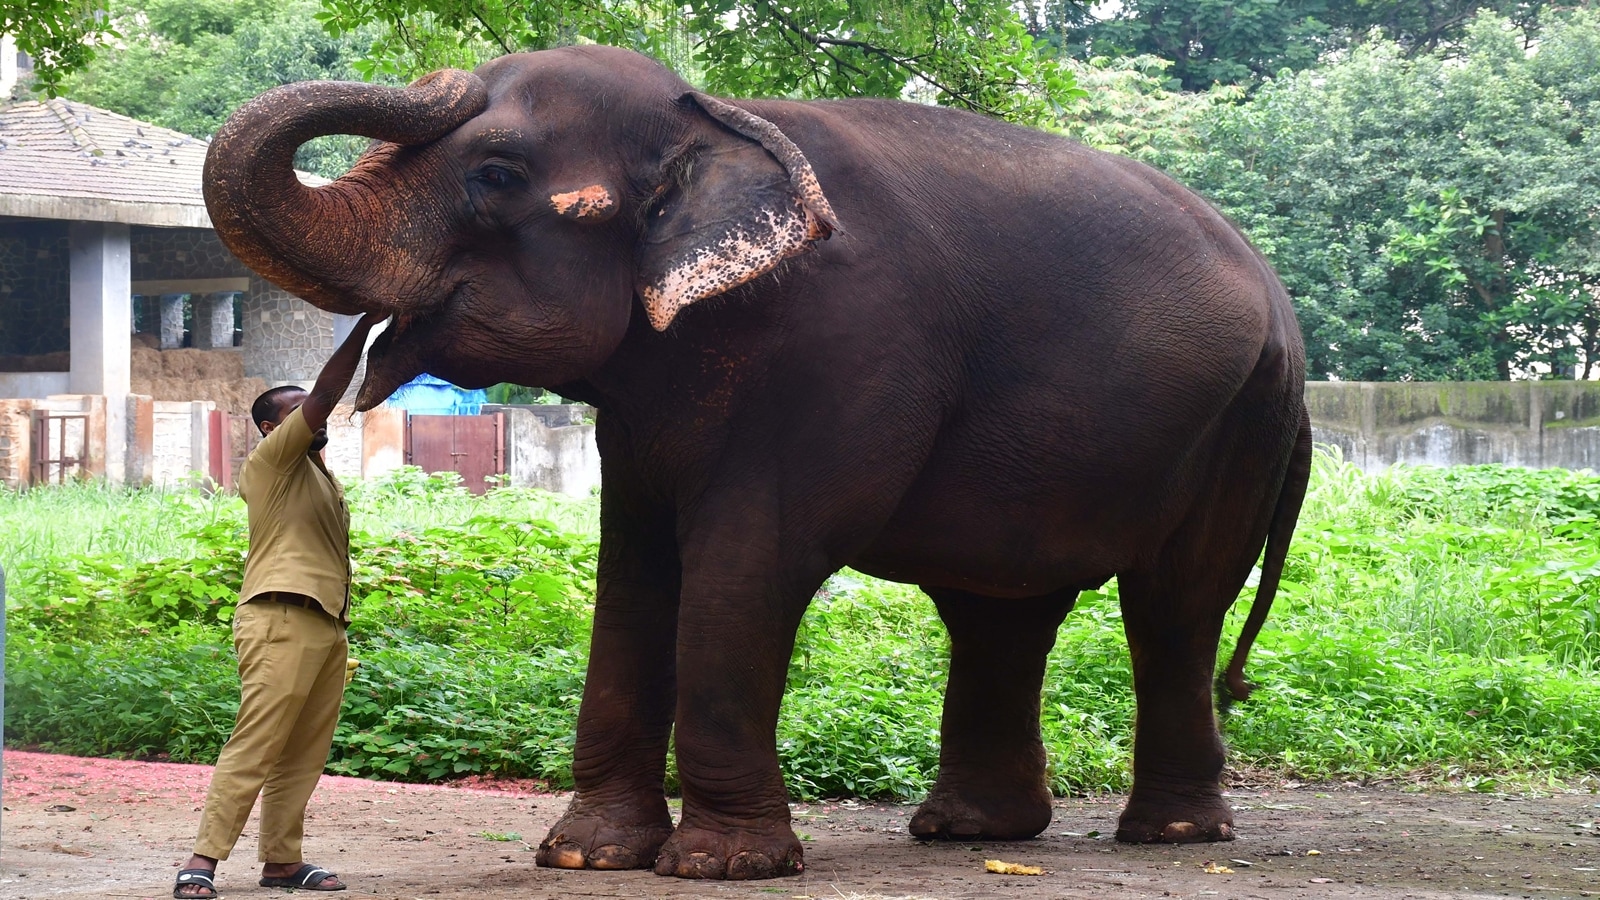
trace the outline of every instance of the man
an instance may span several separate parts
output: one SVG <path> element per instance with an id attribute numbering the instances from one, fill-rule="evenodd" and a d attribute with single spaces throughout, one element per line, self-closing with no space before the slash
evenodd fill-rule
<path id="1" fill-rule="evenodd" d="M 249 552 L 233 627 L 242 696 L 234 730 L 221 753 L 210 786 L 193 855 L 177 875 L 174 898 L 217 898 L 214 876 L 218 860 L 227 859 L 259 794 L 261 798 L 259 857 L 263 864 L 261 886 L 333 892 L 347 887 L 336 875 L 301 859 L 304 810 L 326 763 L 342 699 L 347 661 L 346 625 L 349 620 L 349 518 L 341 489 L 322 461 L 328 417 L 350 383 L 370 331 L 381 317 L 364 316 L 329 360 L 309 393 L 295 386 L 273 388 L 256 399 L 251 412 L 263 438 L 242 467 L 239 485 L 249 513 Z"/>

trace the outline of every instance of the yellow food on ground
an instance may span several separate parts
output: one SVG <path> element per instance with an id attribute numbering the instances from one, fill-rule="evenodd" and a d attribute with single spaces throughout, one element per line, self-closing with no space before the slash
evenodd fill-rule
<path id="1" fill-rule="evenodd" d="M 1204 867 L 1204 871 L 1208 874 L 1234 874 L 1234 870 L 1230 867 L 1217 865 L 1209 862 Z"/>
<path id="2" fill-rule="evenodd" d="M 1023 865 L 991 859 L 985 861 L 985 872 L 997 874 L 1039 876 L 1044 875 L 1044 871 L 1041 867 Z"/>

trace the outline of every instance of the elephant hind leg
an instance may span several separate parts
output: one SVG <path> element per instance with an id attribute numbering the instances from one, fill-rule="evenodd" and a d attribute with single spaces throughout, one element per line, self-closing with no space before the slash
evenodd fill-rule
<path id="1" fill-rule="evenodd" d="M 1046 660 L 1061 622 L 1076 600 L 1076 590 L 1025 600 L 994 599 L 954 590 L 928 589 L 951 636 L 950 672 L 943 712 L 940 764 L 937 782 L 908 825 L 913 836 L 924 839 L 1005 840 L 1032 838 L 1049 826 L 1053 800 L 1046 783 L 1046 757 L 1040 734 L 1040 695 Z"/>
<path id="2" fill-rule="evenodd" d="M 1233 816 L 1219 785 L 1226 758 L 1212 699 L 1218 646 L 1227 613 L 1243 588 L 1265 542 L 1287 466 L 1288 446 L 1275 435 L 1239 444 L 1224 459 L 1210 490 L 1198 497 L 1191 512 L 1152 560 L 1134 571 L 1119 574 L 1119 591 L 1137 701 L 1132 790 L 1116 834 L 1120 841 L 1178 843 L 1232 840 Z"/>

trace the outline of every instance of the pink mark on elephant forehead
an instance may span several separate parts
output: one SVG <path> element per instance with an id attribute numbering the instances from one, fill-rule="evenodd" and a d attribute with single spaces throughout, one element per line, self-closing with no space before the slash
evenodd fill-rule
<path id="1" fill-rule="evenodd" d="M 607 189 L 598 183 L 577 190 L 551 195 L 550 199 L 552 206 L 559 215 L 571 218 L 585 218 L 611 210 L 615 202 Z"/>

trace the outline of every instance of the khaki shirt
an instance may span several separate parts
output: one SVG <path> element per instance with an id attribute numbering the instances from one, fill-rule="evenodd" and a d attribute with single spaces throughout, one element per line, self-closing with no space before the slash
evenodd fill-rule
<path id="1" fill-rule="evenodd" d="M 241 604 L 266 592 L 289 592 L 314 598 L 328 614 L 348 623 L 349 619 L 350 564 L 349 559 L 349 516 L 341 487 L 322 462 L 320 454 L 308 454 L 313 434 L 298 408 L 256 446 L 242 467 L 238 486 L 248 509 L 249 547 L 240 599 Z"/>

